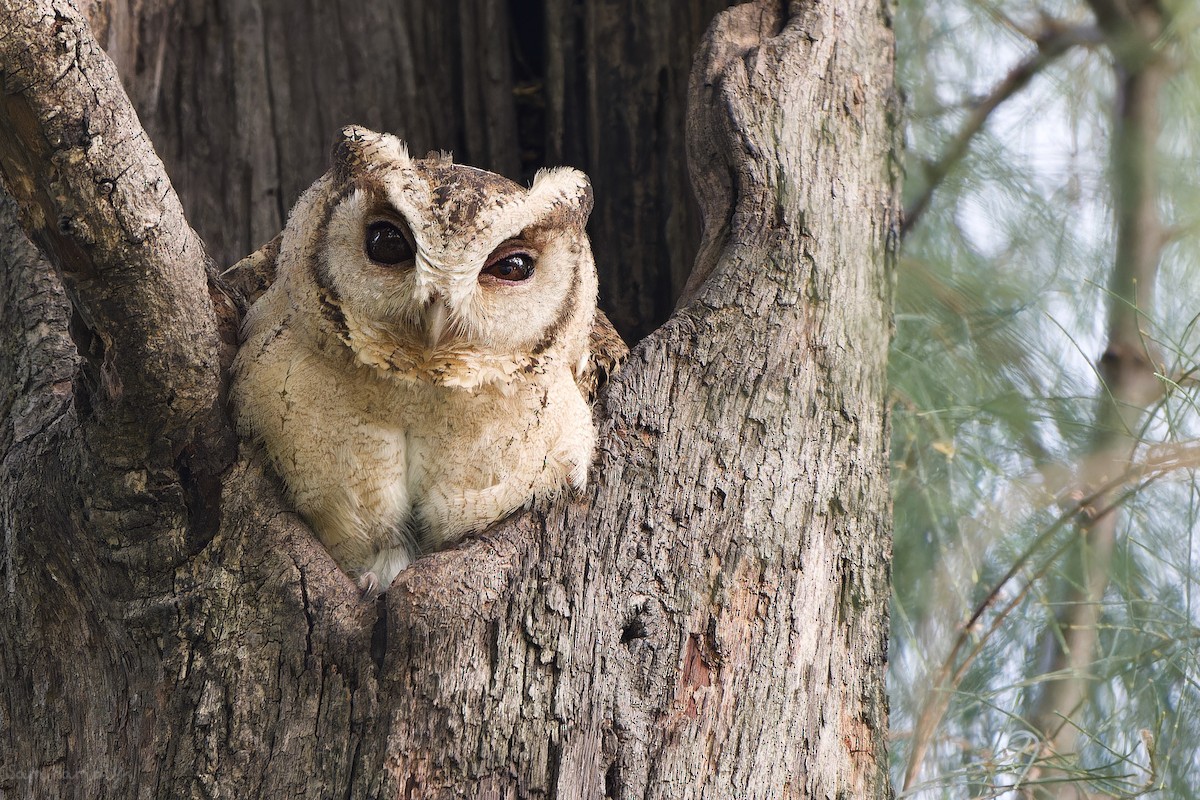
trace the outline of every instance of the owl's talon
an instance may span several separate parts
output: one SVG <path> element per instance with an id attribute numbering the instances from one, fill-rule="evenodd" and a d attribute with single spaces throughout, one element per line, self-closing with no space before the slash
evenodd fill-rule
<path id="1" fill-rule="evenodd" d="M 257 284 L 270 284 L 245 315 L 242 345 L 234 362 L 230 395 L 240 434 L 260 444 L 286 486 L 288 498 L 359 588 L 365 601 L 378 599 L 421 552 L 442 548 L 536 499 L 585 494 L 597 435 L 590 408 L 598 378 L 612 371 L 627 350 L 597 304 L 596 269 L 585 227 L 594 198 L 586 176 L 570 167 L 541 170 L 527 189 L 496 174 L 454 163 L 447 154 L 413 159 L 397 137 L 350 126 L 338 142 L 335 167 L 300 198 L 282 235 L 242 262 Z M 372 191 L 354 190 L 368 175 Z M 539 230 L 527 243 L 520 230 Z"/>
<path id="2" fill-rule="evenodd" d="M 378 579 L 374 572 L 368 571 L 361 576 L 358 581 L 358 585 L 362 592 L 362 599 L 366 602 L 372 602 L 378 598 L 382 593 Z"/>

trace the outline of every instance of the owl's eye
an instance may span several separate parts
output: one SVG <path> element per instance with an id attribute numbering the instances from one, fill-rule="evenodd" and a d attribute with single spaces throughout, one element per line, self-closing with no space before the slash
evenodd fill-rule
<path id="1" fill-rule="evenodd" d="M 402 231 L 390 222 L 380 221 L 372 224 L 367 228 L 365 243 L 365 251 L 369 258 L 378 263 L 388 265 L 395 265 L 413 259 L 415 255 L 412 247 Z"/>
<path id="2" fill-rule="evenodd" d="M 481 276 L 486 275 L 505 283 L 520 283 L 530 278 L 534 272 L 534 259 L 530 254 L 523 252 L 512 252 L 488 263 L 481 272 Z"/>

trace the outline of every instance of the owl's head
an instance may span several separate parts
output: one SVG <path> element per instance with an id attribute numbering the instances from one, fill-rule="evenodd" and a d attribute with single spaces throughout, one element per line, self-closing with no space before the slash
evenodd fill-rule
<path id="1" fill-rule="evenodd" d="M 315 331 L 338 338 L 363 365 L 391 376 L 465 388 L 509 380 L 519 372 L 541 371 L 559 363 L 574 370 L 584 360 L 597 294 L 596 270 L 584 228 L 593 203 L 590 185 L 585 174 L 567 167 L 540 171 L 528 189 L 496 174 L 451 162 L 448 154 L 414 159 L 398 138 L 349 125 L 335 144 L 333 168 L 306 192 L 292 212 L 281 245 L 278 280 L 307 307 L 321 309 L 313 322 Z"/>

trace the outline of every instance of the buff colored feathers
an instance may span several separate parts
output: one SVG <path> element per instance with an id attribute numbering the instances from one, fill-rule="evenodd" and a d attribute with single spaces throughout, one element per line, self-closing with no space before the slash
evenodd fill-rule
<path id="1" fill-rule="evenodd" d="M 288 489 L 289 497 L 342 567 L 372 596 L 384 590 L 415 557 L 496 522 L 533 498 L 584 485 L 596 439 L 589 405 L 595 380 L 626 352 L 596 305 L 597 276 L 584 227 L 593 201 L 585 175 L 567 168 L 540 171 L 528 190 L 493 173 L 451 163 L 446 154 L 415 160 L 397 138 L 351 126 L 343 130 L 332 169 L 300 198 L 281 236 L 232 270 L 253 293 L 270 283 L 246 315 L 231 393 L 240 433 L 260 444 Z"/>

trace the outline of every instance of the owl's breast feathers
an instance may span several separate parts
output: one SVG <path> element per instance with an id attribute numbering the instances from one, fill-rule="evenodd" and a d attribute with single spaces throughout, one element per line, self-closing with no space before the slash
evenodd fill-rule
<path id="1" fill-rule="evenodd" d="M 597 438 L 589 401 L 628 351 L 606 316 L 596 308 L 597 277 L 585 226 L 593 201 L 587 176 L 568 167 L 540 171 L 529 187 L 440 157 L 414 160 L 397 138 L 352 126 L 344 129 L 332 169 L 300 198 L 282 235 L 226 272 L 226 283 L 254 304 L 246 316 L 230 392 L 240 433 L 261 444 L 288 488 L 289 497 L 339 562 L 371 594 L 382 591 L 418 553 L 492 524 L 530 500 L 585 485 Z"/>

